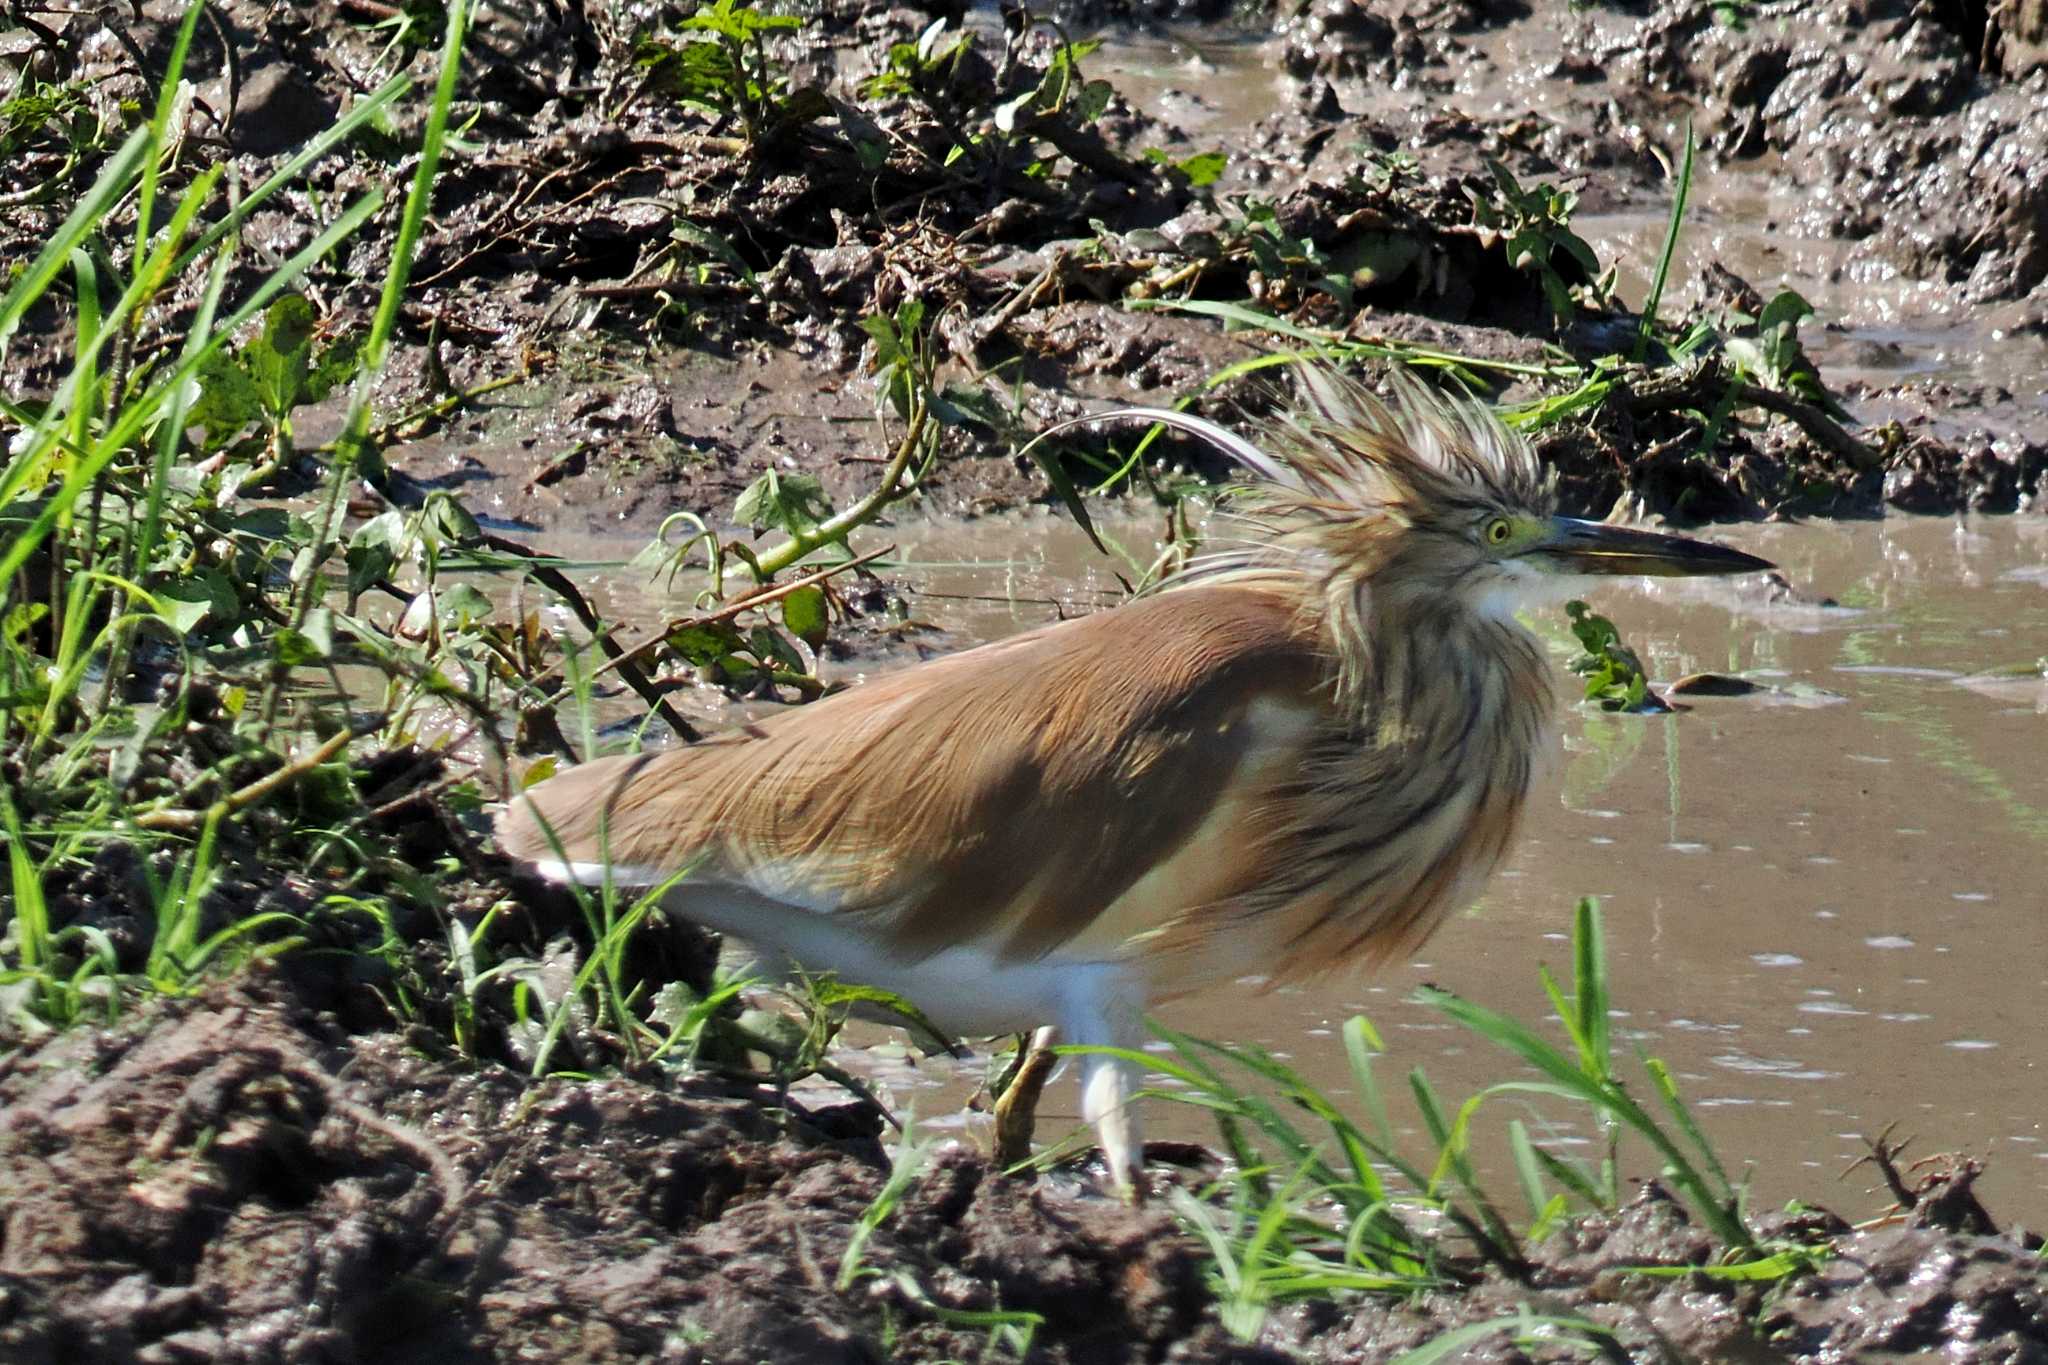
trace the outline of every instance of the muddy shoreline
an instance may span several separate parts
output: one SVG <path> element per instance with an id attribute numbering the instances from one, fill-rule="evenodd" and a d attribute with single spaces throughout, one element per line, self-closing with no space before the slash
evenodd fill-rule
<path id="1" fill-rule="evenodd" d="M 1255 1342 L 1234 1341 L 1220 1316 L 1200 1244 L 1163 1208 L 1125 1209 L 1090 1174 L 1005 1178 L 965 1147 L 935 1155 L 858 1255 L 851 1285 L 843 1281 L 852 1229 L 886 1184 L 891 1156 L 873 1112 L 855 1104 L 811 1108 L 709 1079 L 653 1086 L 629 1076 L 539 1083 L 449 1056 L 423 1032 L 351 1031 L 302 1000 L 307 986 L 259 969 L 198 998 L 0 1060 L 0 1164 L 12 1195 L 0 1281 L 0 1345 L 10 1361 L 437 1360 L 881 1361 L 990 1358 L 1260 1362 L 1385 1360 L 1468 1332 L 1464 1360 L 1550 1359 L 1508 1324 L 1528 1309 L 1597 1323 L 1632 1360 L 1845 1360 L 1934 1350 L 1963 1361 L 2019 1361 L 2048 1344 L 2038 1239 L 1999 1232 L 1969 1190 L 1976 1169 L 1964 1160 L 1915 1172 L 1913 1215 L 1858 1231 L 1820 1209 L 1762 1219 L 1770 1236 L 1834 1248 L 1812 1275 L 1758 1285 L 1714 1277 L 1715 1243 L 1660 1186 L 1646 1184 L 1616 1215 L 1575 1220 L 1536 1248 L 1525 1276 L 1452 1260 L 1438 1292 L 1280 1311 Z"/>
<path id="2" fill-rule="evenodd" d="M 2021 149 L 2043 145 L 2048 68 L 1984 54 L 2032 50 L 1941 13 L 1881 2 L 1582 9 L 1561 27 L 1516 5 L 1416 5 L 1362 18 L 1338 2 L 1252 22 L 1138 31 L 1141 74 L 1115 67 L 1118 37 L 1079 64 L 1090 116 L 1048 114 L 1037 159 L 974 124 L 976 99 L 1031 67 L 1068 29 L 1043 26 L 1008 44 L 992 15 L 956 21 L 938 48 L 969 40 L 943 70 L 913 55 L 936 11 L 834 7 L 772 36 L 782 119 L 750 140 L 740 119 L 664 87 L 661 28 L 537 4 L 492 9 L 474 36 L 465 89 L 478 114 L 441 190 L 404 318 L 415 342 L 389 400 L 399 409 L 495 381 L 525 381 L 405 430 L 510 447 L 488 496 L 540 520 L 557 504 L 650 523 L 676 509 L 714 516 L 765 466 L 799 467 L 850 490 L 878 457 L 863 319 L 921 298 L 941 346 L 940 374 L 967 401 L 921 494 L 939 516 L 1052 499 L 1042 477 L 1013 453 L 1031 431 L 1109 400 L 1179 401 L 1225 417 L 1270 407 L 1271 383 L 1201 384 L 1226 366 L 1294 339 L 1225 330 L 1174 306 L 1237 301 L 1298 327 L 1521 366 L 1619 351 L 1636 318 L 1594 278 L 1612 264 L 1642 277 L 1647 261 L 1509 258 L 1494 160 L 1521 191 L 1568 187 L 1582 215 L 1668 209 L 1686 120 L 1700 141 L 1699 178 L 1749 197 L 1765 253 L 1739 262 L 1754 274 L 1815 244 L 1840 244 L 1817 283 L 1867 289 L 1879 312 L 1807 326 L 1807 347 L 1879 362 L 1842 385 L 1844 443 L 1766 409 L 1715 419 L 1719 380 L 1735 357 L 1716 343 L 1662 372 L 1627 373 L 1590 416 L 1535 432 L 1575 511 L 1603 515 L 1617 503 L 1686 520 L 2030 508 L 2048 462 L 2048 405 L 2035 364 L 2048 348 L 2048 173 Z M 251 181 L 391 64 L 353 8 L 250 13 L 199 34 L 195 158 L 225 157 Z M 1737 342 L 1785 279 L 1747 278 L 1714 259 L 1729 211 L 1710 202 L 1688 229 L 1709 256 L 1672 283 L 1663 308 Z M 367 133 L 257 217 L 253 235 L 273 258 L 302 246 L 332 200 L 374 185 L 381 146 Z M 59 31 L 60 50 L 103 107 L 145 92 L 130 53 L 160 53 L 169 29 L 148 7 L 140 24 Z M 56 225 L 64 193 L 37 193 L 57 151 L 47 128 L 15 166 L 0 247 L 15 256 Z M 389 244 L 390 207 L 345 260 L 314 271 L 308 291 L 327 330 L 358 328 L 372 300 L 353 266 Z M 1523 401 L 1556 385 L 1477 365 L 1465 373 L 1498 400 Z M 1922 354 L 1876 338 L 1918 318 L 1968 329 Z M 1579 316 L 1561 326 L 1546 305 L 1546 273 L 1579 292 Z M 25 357 L 30 380 L 62 353 L 56 333 Z M 990 148 L 970 170 L 949 150 L 959 132 Z M 1975 383 L 1941 362 L 1957 349 L 1985 362 Z"/>
<path id="3" fill-rule="evenodd" d="M 1573 511 L 1698 521 L 2048 510 L 2048 83 L 2043 9 L 1847 0 L 1588 7 L 1560 16 L 1507 0 L 1310 1 L 1248 16 L 1209 5 L 1075 3 L 1034 25 L 982 11 L 829 3 L 767 33 L 759 89 L 708 95 L 683 56 L 689 7 L 608 8 L 525 0 L 481 12 L 458 97 L 465 122 L 425 233 L 384 393 L 387 478 L 357 520 L 446 491 L 495 530 L 539 544 L 576 529 L 649 531 L 679 512 L 739 536 L 738 498 L 768 470 L 810 477 L 833 508 L 870 489 L 892 441 L 877 321 L 915 318 L 944 407 L 936 453 L 889 516 L 953 520 L 1062 504 L 1073 486 L 1162 515 L 1227 472 L 1188 443 L 1077 438 L 1048 465 L 1017 453 L 1033 431 L 1108 404 L 1182 402 L 1219 419 L 1256 420 L 1277 401 L 1276 370 L 1207 383 L 1276 349 L 1311 344 L 1446 373 L 1508 406 L 1579 397 L 1529 427 Z M 0 1355 L 11 1361 L 666 1360 L 1381 1361 L 1470 1331 L 1465 1360 L 1563 1359 L 1574 1350 L 1506 1322 L 1533 1311 L 1590 1321 L 1628 1358 L 1833 1361 L 1939 1350 L 1956 1363 L 2048 1357 L 2038 1240 L 1977 1203 L 1967 1157 L 1906 1172 L 1897 1207 L 1761 1216 L 1761 1232 L 1814 1264 L 1762 1283 L 1713 1274 L 1723 1249 L 1642 1169 L 1623 1208 L 1560 1225 L 1514 1274 L 1460 1248 L 1429 1292 L 1289 1305 L 1238 1340 L 1206 1248 L 1166 1206 L 1119 1207 L 1084 1162 L 1037 1181 L 1000 1176 L 970 1143 L 937 1150 L 860 1251 L 849 1247 L 901 1150 L 873 1106 L 653 1064 L 625 1068 L 602 1020 L 576 1018 L 557 1077 L 528 1081 L 537 1037 L 508 981 L 477 985 L 450 926 L 510 925 L 495 948 L 544 991 L 591 938 L 576 909 L 508 880 L 472 813 L 445 802 L 431 755 L 379 759 L 371 835 L 442 879 L 434 893 L 388 879 L 401 920 L 314 912 L 363 886 L 275 862 L 264 831 L 231 837 L 205 929 L 272 912 L 322 927 L 187 1000 L 133 1003 L 121 1023 L 46 1036 L 0 1023 Z M 358 0 L 274 8 L 235 1 L 197 29 L 174 190 L 217 163 L 251 186 L 401 68 L 432 84 L 431 9 Z M 161 2 L 0 30 L 0 65 L 72 96 L 9 114 L 0 261 L 24 261 L 57 230 L 105 149 L 83 130 L 119 128 L 148 106 L 180 10 Z M 246 234 L 259 262 L 303 249 L 344 203 L 407 175 L 418 92 L 395 102 L 256 215 Z M 127 973 L 149 960 L 151 894 L 172 861 L 115 850 L 67 871 L 52 897 L 55 928 L 98 933 Z M 363 330 L 398 226 L 398 196 L 300 285 L 325 344 Z M 1652 326 L 1640 317 L 1654 264 L 1623 230 L 1669 211 L 1688 119 L 1697 139 L 1696 208 Z M 8 356 L 26 396 L 62 383 L 76 331 L 46 304 L 23 317 Z M 842 648 L 894 658 L 926 647 L 887 583 L 862 585 Z M 339 398 L 305 405 L 295 455 L 248 494 L 288 505 L 316 483 Z M 706 979 L 702 943 L 674 933 L 635 946 L 646 979 Z M 161 305 L 125 366 L 160 362 L 202 305 L 194 288 Z M 1213 1155 L 1163 1150 L 1162 1186 L 1200 1191 Z M 1811 319 L 1771 309 L 1792 288 L 1828 291 Z M 220 699 L 193 731 L 231 748 Z M 1106 25 L 1106 45 L 1077 56 L 1066 44 Z"/>

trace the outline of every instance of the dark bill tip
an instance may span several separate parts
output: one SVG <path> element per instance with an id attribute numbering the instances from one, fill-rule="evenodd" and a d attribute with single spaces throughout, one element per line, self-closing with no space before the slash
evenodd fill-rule
<path id="1" fill-rule="evenodd" d="M 1707 541 L 1566 518 L 1555 519 L 1552 537 L 1535 551 L 1563 572 L 1610 575 L 1683 576 L 1738 574 L 1774 570 L 1771 561 Z"/>

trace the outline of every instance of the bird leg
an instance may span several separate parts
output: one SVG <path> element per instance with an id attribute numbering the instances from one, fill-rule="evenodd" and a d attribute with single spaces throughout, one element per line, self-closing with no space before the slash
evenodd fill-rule
<path id="1" fill-rule="evenodd" d="M 1093 1054 L 1085 1059 L 1082 1077 L 1084 1118 L 1095 1128 L 1110 1176 L 1119 1196 L 1130 1204 L 1144 1203 L 1143 1145 L 1131 1100 L 1132 1067 L 1118 1058 Z"/>
<path id="2" fill-rule="evenodd" d="M 1143 1188 L 1143 1146 L 1131 1100 L 1138 1069 L 1117 1055 L 1094 1051 L 1082 1057 L 1082 1116 L 1095 1130 L 1116 1192 L 1129 1203 L 1141 1203 Z M 1103 962 L 1074 970 L 1066 981 L 1060 1018 L 1061 1032 L 1077 1046 L 1133 1051 L 1143 1043 L 1143 984 L 1124 963 Z"/>
<path id="3" fill-rule="evenodd" d="M 1035 1109 L 1043 1090 L 1059 1060 L 1052 1048 L 1058 1032 L 1054 1027 L 1046 1026 L 1035 1031 L 1025 1045 L 1008 1084 L 994 1105 L 995 1127 L 994 1163 L 1005 1170 L 1026 1160 L 1030 1157 L 1035 1125 Z"/>

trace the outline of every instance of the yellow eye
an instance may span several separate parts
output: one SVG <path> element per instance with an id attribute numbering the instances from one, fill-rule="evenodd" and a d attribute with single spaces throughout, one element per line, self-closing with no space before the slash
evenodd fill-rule
<path id="1" fill-rule="evenodd" d="M 1488 521 L 1484 529 L 1484 538 L 1489 545 L 1499 546 L 1510 538 L 1512 531 L 1510 524 L 1505 518 L 1496 517 Z"/>

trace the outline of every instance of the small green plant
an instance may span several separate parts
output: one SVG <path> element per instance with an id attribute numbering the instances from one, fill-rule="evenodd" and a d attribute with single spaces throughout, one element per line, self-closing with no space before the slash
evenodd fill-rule
<path id="1" fill-rule="evenodd" d="M 74 161 L 78 152 L 97 143 L 103 134 L 85 87 L 74 82 L 48 82 L 27 76 L 15 96 L 0 103 L 0 157 L 12 159 L 43 143 L 51 143 Z"/>
<path id="2" fill-rule="evenodd" d="M 217 352 L 199 369 L 200 394 L 185 417 L 189 425 L 207 429 L 200 453 L 249 464 L 249 471 L 239 482 L 244 486 L 258 484 L 289 463 L 294 454 L 291 413 L 299 407 L 325 401 L 337 386 L 353 378 L 358 366 L 363 337 L 322 337 L 311 304 L 300 294 L 285 294 L 269 306 L 257 333 L 237 349 Z M 246 449 L 235 439 L 252 423 L 261 429 L 255 449 Z"/>
<path id="3" fill-rule="evenodd" d="M 1673 201 L 1658 259 L 1640 316 L 1633 357 L 1638 363 L 1643 361 L 1660 323 L 1659 312 L 1680 237 L 1693 179 L 1696 147 L 1692 123 L 1688 119 L 1680 167 L 1677 177 Z"/>
<path id="4" fill-rule="evenodd" d="M 749 153 L 830 112 L 830 104 L 816 87 L 794 88 L 766 50 L 767 35 L 801 28 L 802 20 L 792 15 L 773 15 L 735 0 L 719 0 L 700 8 L 679 26 L 689 35 L 679 41 L 644 35 L 636 46 L 636 61 L 644 73 L 641 89 L 661 94 L 717 118 L 736 118 Z"/>
<path id="5" fill-rule="evenodd" d="M 1223 151 L 1200 152 L 1177 158 L 1162 148 L 1147 148 L 1143 154 L 1150 161 L 1178 174 L 1185 179 L 1190 188 L 1201 189 L 1209 187 L 1219 180 L 1229 165 L 1227 157 Z"/>
<path id="6" fill-rule="evenodd" d="M 893 1213 L 897 1205 L 915 1183 L 934 1145 L 933 1140 L 919 1137 L 914 1125 L 908 1125 L 899 1136 L 891 1157 L 891 1170 L 882 1187 L 857 1220 L 842 1256 L 834 1287 L 843 1294 L 860 1279 L 885 1273 L 864 1263 L 865 1251 L 873 1235 Z"/>
<path id="7" fill-rule="evenodd" d="M 1628 1359 L 1614 1330 L 1578 1314 L 1541 1314 L 1524 1304 L 1517 1313 L 1451 1329 L 1423 1345 L 1394 1358 L 1390 1365 L 1431 1365 L 1464 1359 L 1489 1338 L 1505 1335 L 1516 1345 L 1544 1359 L 1561 1348 L 1575 1349 L 1585 1355 L 1616 1360 Z"/>
<path id="8" fill-rule="evenodd" d="M 1101 47 L 1101 40 L 1069 41 L 1061 34 L 1061 41 L 1055 46 L 1037 83 L 992 108 L 993 142 L 1030 142 L 1036 132 L 1052 133 L 1054 122 L 1063 120 L 1072 126 L 1083 126 L 1098 120 L 1116 94 L 1108 81 L 1085 79 L 1080 61 Z M 1045 179 L 1051 172 L 1050 159 L 1033 159 L 1024 166 L 1023 175 L 1033 179 Z"/>
<path id="9" fill-rule="evenodd" d="M 1360 151 L 1367 168 L 1363 178 L 1372 188 L 1382 192 L 1391 190 L 1405 182 L 1417 179 L 1420 174 L 1420 163 L 1413 153 L 1403 150 L 1381 153 L 1367 144 L 1361 144 Z"/>
<path id="10" fill-rule="evenodd" d="M 251 264 L 239 234 L 312 164 L 386 112 L 411 84 L 398 78 L 367 95 L 271 174 L 228 195 L 222 166 L 199 168 L 166 185 L 180 142 L 184 61 L 206 6 L 190 4 L 171 44 L 155 106 L 110 154 L 37 255 L 10 270 L 0 302 L 0 347 L 40 307 L 55 307 L 70 325 L 70 367 L 43 393 L 0 384 L 7 453 L 0 472 L 0 735 L 12 893 L 0 924 L 1 1032 L 16 1036 L 147 991 L 188 991 L 206 971 L 304 936 L 300 912 L 245 906 L 222 923 L 221 891 L 244 860 L 303 868 L 335 919 L 380 913 L 375 883 L 395 860 L 360 836 L 368 811 L 349 745 L 382 725 L 322 689 L 339 663 L 407 662 L 394 634 L 353 614 L 330 575 L 347 491 L 382 468 L 369 440 L 369 392 L 386 358 L 443 145 L 470 5 L 451 6 L 434 98 L 422 110 L 419 157 L 376 316 L 364 341 L 324 343 L 297 280 L 327 262 L 385 203 L 381 190 L 329 206 L 328 222 L 288 259 Z M 251 507 L 234 499 L 246 463 L 271 464 L 289 454 L 294 411 L 351 379 L 356 387 L 321 495 L 310 508 Z M 52 922 L 52 894 L 87 863 L 134 850 L 154 930 L 120 952 L 100 930 Z M 457 705 L 469 694 L 432 658 L 412 668 L 418 689 Z"/>
<path id="11" fill-rule="evenodd" d="M 1211 1252 L 1215 1287 L 1227 1326 L 1242 1339 L 1255 1336 L 1271 1308 L 1288 1300 L 1359 1292 L 1408 1293 L 1465 1278 L 1473 1271 L 1454 1245 L 1458 1239 L 1515 1278 L 1529 1273 L 1525 1250 L 1554 1230 L 1571 1208 L 1612 1212 L 1622 1200 L 1620 1141 L 1630 1135 L 1650 1147 L 1668 1181 L 1725 1247 L 1714 1272 L 1733 1278 L 1780 1278 L 1813 1263 L 1812 1247 L 1761 1247 L 1742 1217 L 1741 1196 L 1678 1092 L 1669 1070 L 1653 1056 L 1640 1059 L 1664 1120 L 1633 1098 L 1615 1067 L 1604 931 L 1596 903 L 1586 900 L 1574 912 L 1571 977 L 1562 983 L 1543 969 L 1542 984 L 1567 1044 L 1561 1048 L 1537 1028 L 1443 990 L 1424 986 L 1414 998 L 1536 1071 L 1536 1078 L 1500 1081 L 1452 1108 L 1417 1069 L 1408 1076 L 1410 1094 L 1429 1139 L 1428 1154 L 1418 1161 L 1400 1151 L 1375 1069 L 1385 1047 L 1365 1018 L 1350 1019 L 1342 1033 L 1362 1114 L 1349 1114 L 1290 1067 L 1261 1048 L 1208 1042 L 1153 1025 L 1170 1050 L 1166 1055 L 1108 1050 L 1173 1079 L 1176 1089 L 1147 1089 L 1147 1096 L 1201 1106 L 1213 1115 L 1234 1171 L 1201 1197 L 1175 1195 L 1175 1209 Z M 1561 1099 L 1588 1112 L 1602 1139 L 1593 1163 L 1539 1144 L 1519 1119 L 1508 1123 L 1508 1137 L 1530 1218 L 1518 1227 L 1482 1183 L 1470 1154 L 1475 1124 L 1492 1100 Z"/>
<path id="12" fill-rule="evenodd" d="M 1568 991 L 1544 968 L 1541 972 L 1544 988 L 1572 1046 L 1563 1052 L 1525 1023 L 1433 987 L 1420 987 L 1415 998 L 1539 1071 L 1547 1080 L 1536 1082 L 1503 1082 L 1468 1102 L 1458 1121 L 1462 1134 L 1469 1134 L 1469 1120 L 1484 1097 L 1501 1094 L 1543 1094 L 1585 1105 L 1607 1138 L 1605 1158 L 1598 1169 L 1534 1148 L 1539 1169 L 1597 1210 L 1617 1207 L 1621 1192 L 1617 1153 L 1620 1135 L 1633 1132 L 1662 1158 L 1662 1177 L 1671 1181 L 1736 1260 L 1754 1260 L 1758 1244 L 1741 1216 L 1742 1192 L 1732 1181 L 1681 1097 L 1668 1068 L 1656 1057 L 1642 1056 L 1641 1063 L 1676 1132 L 1667 1129 L 1627 1091 L 1616 1075 L 1609 1018 L 1611 1003 L 1603 924 L 1596 901 L 1585 899 L 1576 907 L 1572 939 L 1574 963 Z M 1542 1182 L 1524 1186 L 1534 1210 L 1548 1204 Z"/>
<path id="13" fill-rule="evenodd" d="M 442 0 L 402 0 L 389 15 L 365 26 L 371 31 L 388 34 L 384 48 L 372 66 L 381 70 L 396 51 L 410 53 L 432 48 L 445 40 L 448 11 Z"/>
<path id="14" fill-rule="evenodd" d="M 922 300 L 910 297 L 889 314 L 871 315 L 860 322 L 872 343 L 870 366 L 876 380 L 878 416 L 892 415 L 903 423 L 902 435 L 874 490 L 850 507 L 835 512 L 814 477 L 766 471 L 742 492 L 734 507 L 734 519 L 757 530 L 780 529 L 787 539 L 760 551 L 738 543 L 722 546 L 713 564 L 730 557 L 744 561 L 762 584 L 828 546 L 843 548 L 849 533 L 872 522 L 887 506 L 915 491 L 938 457 L 943 428 L 966 426 L 996 416 L 980 391 L 938 385 L 936 339 Z M 1089 523 L 1085 506 L 1061 469 L 1045 463 L 1053 482 L 1085 528 Z"/>
<path id="15" fill-rule="evenodd" d="M 890 144 L 871 139 L 856 142 L 865 167 L 875 173 L 900 150 L 917 160 L 920 177 L 936 171 L 951 183 L 981 184 L 989 190 L 1047 202 L 1055 196 L 1048 186 L 1067 167 L 1080 165 L 1109 180 L 1140 181 L 1146 175 L 1088 130 L 1108 108 L 1116 93 L 1107 81 L 1086 78 L 1081 63 L 1100 46 L 1099 40 L 1070 41 L 1054 22 L 1025 13 L 1025 29 L 1011 35 L 1011 49 L 995 82 L 980 78 L 971 34 L 952 31 L 944 19 L 927 26 L 917 41 L 891 47 L 881 70 L 862 84 L 864 100 L 913 100 L 923 117 Z M 1209 183 L 1223 169 L 1219 158 L 1205 155 L 1165 163 L 1191 182 Z M 1059 35 L 1038 66 L 1027 54 L 1024 35 L 1041 24 Z"/>
<path id="16" fill-rule="evenodd" d="M 949 19 L 941 17 L 931 22 L 914 42 L 901 42 L 890 45 L 881 70 L 862 83 L 860 93 L 865 100 L 878 100 L 896 97 L 914 97 L 928 101 L 942 96 L 959 74 L 963 58 L 972 49 L 971 37 L 963 31 L 949 31 Z"/>
<path id="17" fill-rule="evenodd" d="M 1605 711 L 1660 713 L 1669 709 L 1649 688 L 1647 675 L 1638 655 L 1621 637 L 1618 628 L 1603 615 L 1592 611 L 1584 601 L 1572 600 L 1565 608 L 1572 631 L 1583 652 L 1569 663 L 1570 670 L 1586 679 L 1583 700 L 1596 703 Z"/>
<path id="18" fill-rule="evenodd" d="M 1583 282 L 1593 298 L 1603 304 L 1613 290 L 1613 270 L 1603 276 L 1595 252 L 1570 226 L 1579 199 L 1575 190 L 1544 184 L 1524 188 L 1501 162 L 1488 158 L 1487 165 L 1494 182 L 1490 194 L 1465 187 L 1473 207 L 1474 221 L 1483 233 L 1500 239 L 1512 267 L 1536 275 L 1557 326 L 1564 327 L 1577 316 L 1578 306 L 1572 294 L 1573 283 Z M 1576 266 L 1577 281 L 1568 278 L 1559 265 L 1560 255 Z"/>
<path id="19" fill-rule="evenodd" d="M 1771 298 L 1754 320 L 1741 313 L 1731 313 L 1726 320 L 1735 327 L 1754 322 L 1754 337 L 1735 336 L 1724 339 L 1725 350 L 1742 372 L 1753 374 L 1777 391 L 1813 404 L 1839 422 L 1852 419 L 1824 385 L 1798 337 L 1799 324 L 1816 311 L 1798 292 L 1786 288 Z"/>

